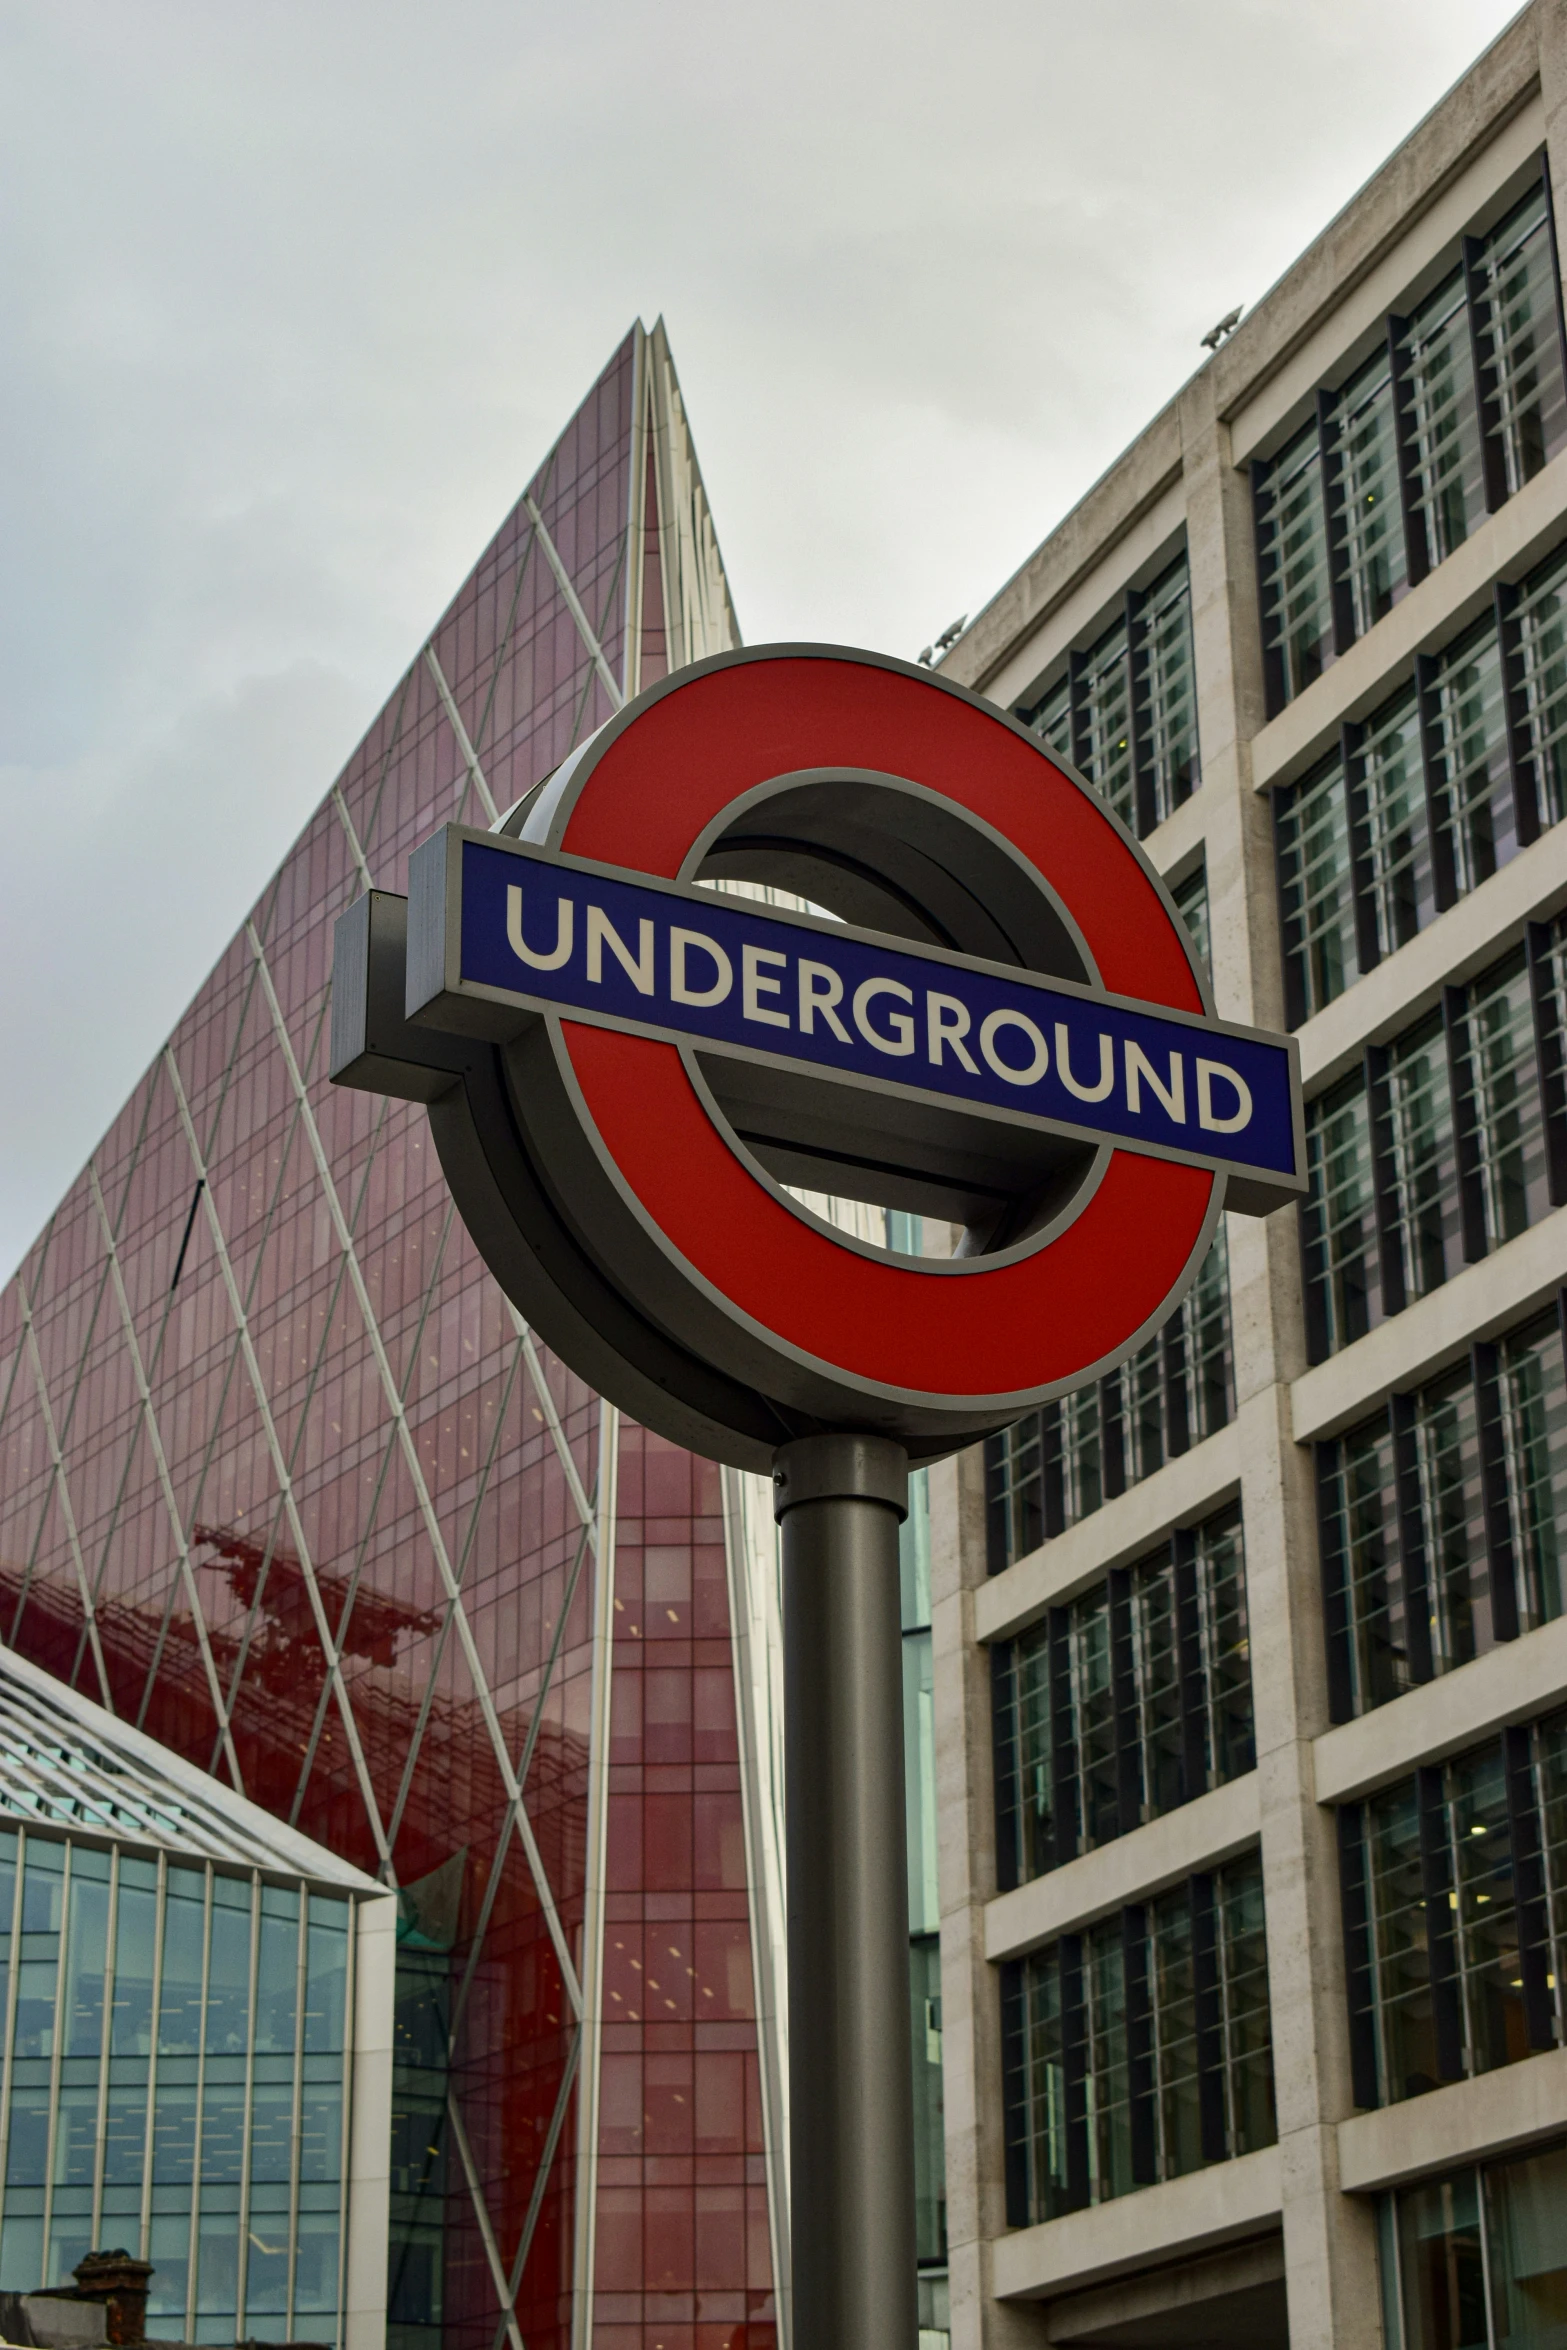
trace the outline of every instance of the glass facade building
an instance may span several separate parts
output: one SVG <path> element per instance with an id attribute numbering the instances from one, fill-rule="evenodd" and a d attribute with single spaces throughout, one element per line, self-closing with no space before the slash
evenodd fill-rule
<path id="1" fill-rule="evenodd" d="M 147 2313 L 155 2333 L 187 2340 L 310 2340 L 370 2347 L 385 2326 L 386 2192 L 376 2149 L 352 2142 L 356 2099 L 369 2112 L 390 2086 L 384 2030 L 394 1963 L 393 1904 L 384 1889 L 189 1771 L 97 1707 L 11 1656 L 0 1656 L 0 2292 L 68 2287 L 75 2264 L 110 2241 L 153 2264 Z M 361 2285 L 368 2258 L 376 2307 L 350 2306 L 350 2246 L 358 2237 Z"/>
<path id="2" fill-rule="evenodd" d="M 407 854 L 443 820 L 488 825 L 644 683 L 736 640 L 735 623 L 662 326 L 628 336 L 507 519 L 0 1301 L 0 1639 L 399 1894 L 389 2339 L 396 2350 L 563 2346 L 591 2291 L 597 2350 L 770 2344 L 781 2233 L 776 1981 L 782 1913 L 756 1860 L 777 1795 L 746 1803 L 741 1774 L 768 1751 L 768 1676 L 760 1648 L 735 1691 L 746 1616 L 766 1629 L 765 1546 L 730 1540 L 741 1500 L 714 1467 L 618 1419 L 519 1325 L 454 1218 L 421 1109 L 331 1089 L 324 1068 L 334 918 L 368 886 L 404 889 Z M 276 2057 L 258 2018 L 248 2045 L 169 2049 L 168 2064 L 252 2068 L 251 2108 Z M 212 2179 L 207 2214 L 295 2187 L 253 2167 L 250 2180 Z M 610 1674 L 607 1744 L 593 1744 L 594 1670 Z M 286 1933 L 263 1901 L 243 1931 Z M 589 1870 L 590 1815 L 605 1858 Z"/>

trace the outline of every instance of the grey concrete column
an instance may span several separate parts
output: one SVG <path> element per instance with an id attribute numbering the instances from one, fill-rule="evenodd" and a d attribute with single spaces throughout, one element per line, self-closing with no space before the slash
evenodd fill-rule
<path id="1" fill-rule="evenodd" d="M 1289 1382 L 1305 1367 L 1295 1210 L 1264 1220 L 1230 1219 L 1231 1285 L 1270 1989 L 1282 2189 L 1285 2265 L 1292 2350 L 1378 2350 L 1382 2333 L 1372 2210 L 1339 2192 L 1336 2124 L 1352 2110 L 1334 1822 L 1315 1802 L 1312 1739 L 1329 1725 L 1320 1579 L 1309 1457 L 1291 1438 Z M 1208 885 L 1218 1007 L 1223 1017 L 1283 1025 L 1270 812 L 1251 787 L 1250 739 L 1263 725 L 1262 671 L 1249 484 L 1230 459 L 1228 430 L 1213 408 L 1216 367 L 1207 367 L 1188 386 L 1181 407 L 1207 826 Z"/>

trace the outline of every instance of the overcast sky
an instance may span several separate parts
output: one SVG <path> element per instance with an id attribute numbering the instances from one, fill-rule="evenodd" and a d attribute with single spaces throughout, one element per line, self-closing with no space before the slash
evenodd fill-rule
<path id="1" fill-rule="evenodd" d="M 1264 289 L 1515 12 L 1507 0 L 797 0 L 787 7 L 659 0 L 0 0 L 0 1278 L 19 1258 L 632 317 L 666 315 L 745 636 L 841 638 L 908 655 L 986 599 L 1201 358 L 1202 331 Z"/>

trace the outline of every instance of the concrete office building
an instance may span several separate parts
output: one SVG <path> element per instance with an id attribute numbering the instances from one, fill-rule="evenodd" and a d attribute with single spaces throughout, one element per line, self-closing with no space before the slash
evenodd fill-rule
<path id="1" fill-rule="evenodd" d="M 1562 1317 L 1567 1258 L 1567 407 L 1557 226 L 1567 212 L 1567 6 L 1535 0 L 967 628 L 941 663 L 1068 754 L 1139 834 L 1209 955 L 1217 1012 L 1299 1035 L 1313 1179 L 1306 1208 L 1229 1226 L 1178 1321 L 1120 1372 L 931 1474 L 940 1886 L 953 2350 L 1059 2343 L 1430 2350 L 1567 2340 L 1567 1619 L 1567 1410 Z"/>

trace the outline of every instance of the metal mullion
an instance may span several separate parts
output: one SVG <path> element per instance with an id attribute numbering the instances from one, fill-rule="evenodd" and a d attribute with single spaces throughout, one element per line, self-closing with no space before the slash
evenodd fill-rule
<path id="1" fill-rule="evenodd" d="M 413 1776 L 434 1702 L 455 1602 L 449 1600 L 432 1649 L 429 1672 L 387 1829 L 389 1847 L 395 1850 L 403 1815 L 411 1791 Z M 520 1345 L 516 1346 L 508 1366 L 486 1456 L 478 1478 L 472 1510 L 454 1571 L 460 1591 L 477 1532 L 483 1503 L 509 1407 L 511 1394 L 522 1358 Z"/>
<path id="2" fill-rule="evenodd" d="M 284 1512 L 280 1495 L 267 1536 L 255 1599 L 249 1611 L 230 1679 L 228 1696 L 222 1721 L 230 1723 L 248 1660 L 254 1628 L 261 1609 L 264 1591 L 274 1559 L 278 1524 Z M 341 1267 L 327 1307 L 306 1394 L 300 1408 L 297 1431 L 287 1458 L 291 1474 L 305 1437 L 308 1414 L 329 1343 L 332 1321 L 339 1301 L 344 1276 Z M 297 1101 L 289 1131 L 280 1155 L 278 1174 L 271 1196 L 246 1295 L 247 1311 L 254 1297 L 265 1250 L 271 1235 L 272 1224 L 283 1194 L 288 1159 L 300 1121 Z M 388 1104 L 384 1099 L 380 1104 L 354 1207 L 353 1225 L 356 1229 L 366 1198 Z M 289 1824 L 294 1826 L 303 1796 L 305 1782 L 321 1731 L 332 1685 L 329 1679 L 322 1691 L 307 1751 L 307 1758 L 289 1817 Z M 225 1400 L 233 1365 L 241 1358 L 237 1337 L 224 1389 Z M 198 1494 L 204 1485 L 211 1446 L 204 1460 Z M 374 1501 L 379 1501 L 380 1484 Z M 341 1652 L 340 1636 L 337 1643 Z"/>
<path id="3" fill-rule="evenodd" d="M 1182 1775 L 1185 1797 L 1190 1801 L 1207 1788 L 1209 1743 L 1195 1536 L 1190 1529 L 1177 1529 L 1170 1542 L 1182 1748 Z"/>
<path id="4" fill-rule="evenodd" d="M 121 1850 L 117 1843 L 111 1847 L 109 1895 L 101 2015 L 99 2063 L 99 2088 L 92 2210 L 92 2244 L 102 2243 L 102 2212 L 106 2161 L 107 2117 Z"/>
<path id="5" fill-rule="evenodd" d="M 1399 1229 L 1399 1199 L 1388 1071 L 1388 1049 L 1374 1044 L 1366 1049 L 1363 1064 L 1368 1120 L 1373 1201 L 1384 1315 L 1389 1317 L 1403 1311 L 1408 1302 L 1405 1259 Z"/>
<path id="6" fill-rule="evenodd" d="M 1133 781 L 1133 800 L 1138 838 L 1146 838 L 1160 821 L 1152 749 L 1142 717 L 1142 697 L 1147 690 L 1151 702 L 1150 668 L 1144 591 L 1128 588 L 1124 604 L 1128 715 L 1128 735 Z"/>
<path id="7" fill-rule="evenodd" d="M 1553 318 L 1558 337 L 1558 363 L 1567 379 L 1567 313 L 1564 309 L 1562 270 L 1557 234 L 1551 178 L 1549 148 L 1542 147 L 1539 158 L 1541 183 L 1544 197 L 1544 210 L 1551 266 L 1550 272 L 1553 301 Z"/>
<path id="8" fill-rule="evenodd" d="M 591 1529 L 595 1523 L 594 1505 L 587 1493 L 564 1431 L 564 1426 L 543 1370 L 532 1331 L 516 1307 L 508 1299 L 507 1304 L 521 1347 L 538 1404 L 581 1522 Z"/>
<path id="9" fill-rule="evenodd" d="M 1107 1577 L 1112 1723 L 1115 1753 L 1118 1831 L 1123 1835 L 1140 1824 L 1140 1799 L 1145 1779 L 1140 1732 L 1138 1677 L 1134 1652 L 1133 1607 L 1130 1570 L 1112 1567 Z"/>
<path id="10" fill-rule="evenodd" d="M 1532 752 L 1526 699 L 1520 676 L 1522 658 L 1517 619 L 1518 591 L 1510 584 L 1499 579 L 1495 584 L 1493 601 L 1509 778 L 1516 835 L 1520 848 L 1534 843 L 1541 831 L 1538 783 Z"/>
<path id="11" fill-rule="evenodd" d="M 364 1279 L 259 938 L 252 923 L 246 930 L 271 1013 L 278 1046 L 301 1107 L 306 1131 L 339 1246 L 348 1260 L 350 1277 L 376 1363 L 388 1409 L 396 1425 L 409 1476 L 433 1556 L 449 1597 L 457 1594 L 450 1559 Z M 581 2014 L 581 1986 L 541 1854 L 518 1789 L 481 1658 L 464 1610 L 458 1605 L 455 1618 L 465 1662 L 509 1803 L 516 1808 L 524 1849 L 573 2012 Z M 353 1751 L 363 1769 L 351 1713 L 344 1698 L 343 1709 Z M 302 1546 L 301 1561 L 309 1588 L 314 1592 L 314 1579 Z M 373 1822 L 384 1854 L 385 1846 L 378 1811 L 372 1811 Z"/>
<path id="12" fill-rule="evenodd" d="M 1340 729 L 1340 754 L 1345 793 L 1347 829 L 1357 956 L 1362 977 L 1375 967 L 1382 957 L 1377 920 L 1375 870 L 1370 848 L 1370 809 L 1365 786 L 1364 725 L 1347 721 Z"/>
<path id="13" fill-rule="evenodd" d="M 373 888 L 373 880 L 363 848 L 346 803 L 339 780 L 333 782 L 329 797 L 342 825 L 363 889 L 367 892 Z"/>
<path id="14" fill-rule="evenodd" d="M 1552 1206 L 1567 1204 L 1567 1067 L 1564 1063 L 1564 1016 L 1567 1011 L 1559 993 L 1551 924 L 1532 922 L 1526 928 L 1526 951 L 1546 1153 L 1548 1197 Z"/>
<path id="15" fill-rule="evenodd" d="M 623 535 L 599 618 L 600 632 L 605 628 L 619 595 L 621 575 L 629 549 L 629 539 Z M 583 688 L 579 697 L 568 742 L 568 750 L 576 747 L 590 706 L 595 675 L 594 668 L 590 665 L 584 674 Z"/>
<path id="16" fill-rule="evenodd" d="M 359 1918 L 359 1902 L 351 1898 L 348 1904 L 343 2058 L 339 2128 L 339 2210 L 335 2344 L 342 2345 L 346 2319 L 346 2287 L 349 2221 L 349 2191 L 353 2153 L 352 2122 L 357 2020 L 357 1969 Z"/>
<path id="17" fill-rule="evenodd" d="M 1342 1560 L 1336 1575 L 1330 1575 L 1327 1563 L 1338 1546 L 1330 1542 L 1330 1526 L 1336 1503 L 1336 1481 L 1341 1462 L 1341 1445 L 1338 1439 L 1320 1440 L 1313 1445 L 1330 1722 L 1337 1723 L 1352 1719 L 1355 1713 L 1354 1625 L 1347 1575 Z"/>
<path id="18" fill-rule="evenodd" d="M 14 2056 L 15 2024 L 20 1960 L 23 1884 L 28 1836 L 25 1827 L 19 1826 L 17 1832 L 17 1855 L 13 1889 L 13 1906 L 10 1933 L 11 1960 L 5 1994 L 3 2025 L 3 2064 L 0 2068 L 0 2230 L 4 2223 L 4 2202 L 8 2155 Z"/>
<path id="19" fill-rule="evenodd" d="M 1416 1773 L 1417 1807 L 1435 2045 L 1439 2078 L 1452 2081 L 1463 2078 L 1463 2000 L 1457 1948 L 1456 1871 L 1454 1864 L 1443 1767 L 1422 1766 Z"/>
<path id="20" fill-rule="evenodd" d="M 396 1449 L 395 1431 L 388 1432 L 333 1637 L 341 1654 L 363 1571 L 366 1556 Z M 455 1215 L 455 1204 L 450 1201 L 409 1350 L 402 1390 L 405 1400 L 416 1372 L 424 1334 L 443 1267 L 446 1248 Z M 340 1265 L 307 1389 L 300 1408 L 298 1429 L 289 1458 L 291 1472 L 306 1439 L 308 1415 L 324 1361 L 332 1320 L 346 1275 L 346 1267 Z M 297 1822 L 325 1723 L 330 1694 L 330 1684 L 320 1693 L 289 1816 L 291 1826 Z M 356 1229 L 369 1175 L 368 1165 L 353 1223 Z M 237 1691 L 242 1659 L 236 1667 L 234 1685 Z M 387 1839 L 389 1854 L 393 1840 L 389 1831 Z"/>
<path id="21" fill-rule="evenodd" d="M 1442 1005 L 1450 1095 L 1450 1107 L 1459 1177 L 1462 1238 L 1466 1262 L 1478 1262 L 1488 1253 L 1479 1092 L 1473 1070 L 1468 1029 L 1468 990 L 1459 986 L 1446 986 L 1443 991 Z"/>
<path id="22" fill-rule="evenodd" d="M 271 1460 L 289 1522 L 328 1671 L 336 1687 L 342 1691 L 342 1677 L 336 1648 L 330 1637 L 293 1488 L 251 1334 L 249 1316 L 239 1292 L 231 1258 L 209 1181 L 203 1196 L 243 1354 Z M 344 1694 L 339 1697 L 346 1739 L 370 1826 L 383 1860 L 389 1859 L 383 1828 L 354 1718 Z M 190 1150 L 199 1174 L 207 1175 L 183 1085 L 170 1055 L 166 1055 Z M 306 1108 L 298 1064 L 289 1050 L 288 1066 L 301 1107 Z M 262 950 L 253 925 L 247 925 L 247 933 L 258 958 Z M 319 1139 L 311 1122 L 309 1128 L 319 1155 Z M 332 1198 L 340 1220 L 341 1210 L 334 1190 Z M 274 1008 L 277 999 L 266 989 Z"/>
<path id="23" fill-rule="evenodd" d="M 1121 1923 L 1128 2051 L 1129 2132 L 1133 2179 L 1138 2186 L 1154 2184 L 1157 2178 L 1156 2080 L 1153 2019 L 1149 1982 L 1149 1938 L 1146 1908 L 1139 1902 L 1122 1910 Z"/>
<path id="24" fill-rule="evenodd" d="M 507 2280 L 479 2176 L 454 2091 L 447 2090 L 448 2124 L 461 2162 L 497 2301 L 505 2312 L 505 2326 L 514 2350 L 525 2350 L 513 2308 L 507 2301 Z"/>
<path id="25" fill-rule="evenodd" d="M 1101 1487 L 1106 1500 L 1116 1498 L 1125 1491 L 1129 1481 L 1129 1470 L 1123 1365 L 1098 1381 L 1101 1460 Z"/>
<path id="26" fill-rule="evenodd" d="M 248 2252 L 250 2237 L 250 2200 L 256 2029 L 261 1907 L 261 1880 L 259 1870 L 251 1869 L 251 1930 L 248 1975 L 246 2059 L 242 2127 L 238 2257 L 236 2287 L 236 2340 L 246 2339 L 243 2331 L 248 2285 Z"/>
<path id="27" fill-rule="evenodd" d="M 1078 1775 L 1077 1711 L 1073 1675 L 1071 1610 L 1057 1607 L 1048 1611 L 1048 1668 L 1050 1688 L 1051 1760 L 1054 1863 L 1058 1866 L 1076 1857 L 1080 1842 L 1080 1803 Z"/>
<path id="28" fill-rule="evenodd" d="M 1339 1805 L 1335 1814 L 1340 1870 L 1341 1908 L 1352 2084 L 1355 2105 L 1372 2110 L 1378 2105 L 1377 2023 L 1378 1998 L 1371 1918 L 1369 1844 L 1364 1804 Z M 1356 1984 L 1364 1984 L 1365 2002 L 1357 2002 Z"/>
<path id="29" fill-rule="evenodd" d="M 1469 342 L 1476 398 L 1476 420 L 1480 442 L 1483 491 L 1488 514 L 1497 512 L 1508 496 L 1498 376 L 1490 301 L 1482 274 L 1483 241 L 1467 235 L 1460 240 Z"/>
<path id="30" fill-rule="evenodd" d="M 222 1690 L 198 1594 L 187 1535 L 175 1492 L 116 1245 L 94 1163 L 89 1159 L 87 1173 L 108 1256 L 109 1266 L 146 1432 L 190 1603 L 199 1647 L 235 1788 L 243 1792 L 243 1780 L 228 1724 Z"/>
<path id="31" fill-rule="evenodd" d="M 1224 2159 L 1226 2152 L 1223 2010 L 1219 1969 L 1216 1890 L 1213 1872 L 1195 1872 L 1188 1882 L 1194 2000 L 1195 2054 L 1202 2148 L 1206 2162 Z"/>
<path id="32" fill-rule="evenodd" d="M 1416 1683 L 1433 1680 L 1436 1664 L 1431 1626 L 1432 1606 L 1415 1422 L 1415 1399 L 1410 1393 L 1394 1392 L 1389 1399 L 1394 1455 L 1399 1577 L 1405 1616 L 1411 1675 Z"/>
<path id="33" fill-rule="evenodd" d="M 539 543 L 579 635 L 605 688 L 613 712 L 625 707 L 625 696 L 615 679 L 570 577 L 546 526 L 541 512 L 530 491 L 524 491 L 522 503 L 536 531 Z"/>
<path id="34" fill-rule="evenodd" d="M 1447 808 L 1447 766 L 1437 714 L 1439 662 L 1421 653 L 1415 661 L 1416 701 L 1428 829 L 1432 858 L 1433 896 L 1437 913 L 1445 911 L 1457 901 L 1458 890 L 1453 827 Z"/>
<path id="35" fill-rule="evenodd" d="M 1269 558 L 1270 527 L 1276 542 L 1270 509 L 1276 509 L 1276 499 L 1272 491 L 1273 460 L 1257 460 L 1249 467 L 1253 514 L 1253 539 L 1266 716 L 1270 719 L 1282 709 L 1286 700 L 1282 654 L 1271 641 Z M 1278 568 L 1274 552 L 1274 571 Z"/>
<path id="36" fill-rule="evenodd" d="M 422 655 L 458 745 L 472 788 L 476 790 L 491 826 L 498 824 L 500 812 L 493 797 L 449 684 L 439 661 L 433 639 L 426 642 Z M 466 788 L 461 799 L 466 802 Z"/>
<path id="37" fill-rule="evenodd" d="M 291 2118 L 287 2278 L 286 2289 L 286 2326 L 290 2338 L 293 2334 L 297 2275 L 302 2147 L 302 2103 L 303 2069 L 306 2019 L 309 1894 L 306 1884 L 299 1883 L 299 1911 L 296 1970 L 294 2070 Z"/>
<path id="38" fill-rule="evenodd" d="M 1419 493 L 1418 463 L 1411 421 L 1412 388 L 1404 352 L 1407 320 L 1390 314 L 1387 320 L 1387 344 L 1396 465 L 1405 540 L 1406 571 L 1411 587 L 1419 584 L 1432 568 L 1428 533 Z"/>
<path id="39" fill-rule="evenodd" d="M 519 1788 L 525 1790 L 543 1719 L 544 1708 L 564 1639 L 566 1625 L 588 1547 L 588 1530 L 584 1527 L 568 1574 L 554 1635 L 534 1702 L 517 1769 Z M 509 1811 L 502 1827 L 480 1911 L 472 1934 L 469 1956 L 453 2006 L 448 2037 L 450 2057 L 455 2056 L 458 2029 L 480 1960 L 487 1928 L 500 1887 L 503 1866 L 514 1821 Z"/>
<path id="40" fill-rule="evenodd" d="M 1089 765 L 1090 735 L 1085 681 L 1088 667 L 1087 654 L 1074 649 L 1068 656 L 1068 700 L 1070 751 L 1072 763 L 1091 780 Z"/>
<path id="41" fill-rule="evenodd" d="M 1498 1348 L 1491 1342 L 1476 1341 L 1471 1346 L 1471 1373 L 1480 1464 L 1488 1575 L 1494 1633 L 1498 1641 L 1517 1639 L 1522 1625 L 1516 1554 L 1511 1522 Z"/>
<path id="42" fill-rule="evenodd" d="M 154 1943 L 144 2141 L 139 2257 L 145 2260 L 149 2254 L 155 2144 L 155 2124 L 161 2016 L 161 2000 L 167 1901 L 168 1855 L 160 1849 L 157 1858 L 154 1919 Z"/>
<path id="43" fill-rule="evenodd" d="M 25 1342 L 30 1346 L 35 1372 L 35 1379 L 53 1473 L 53 1488 L 63 1517 L 83 1608 L 85 1633 L 96 1664 L 102 1701 L 108 1711 L 113 1712 L 112 1697 L 73 1506 L 70 1499 L 64 1459 L 49 1398 L 31 1302 L 21 1273 L 14 1276 L 22 1311 Z M 47 1501 L 39 1522 L 39 1541 L 47 1513 Z"/>
<path id="44" fill-rule="evenodd" d="M 67 1839 L 63 1846 L 62 1895 L 60 1941 L 57 1963 L 53 2040 L 49 2088 L 50 2108 L 44 2171 L 44 2201 L 42 2231 L 44 2282 L 48 2283 L 56 2156 L 60 2113 L 61 2071 L 63 2060 L 66 2018 L 64 2012 L 66 1976 L 71 1937 L 72 1845 Z"/>
<path id="45" fill-rule="evenodd" d="M 1514 1881 L 1521 1975 L 1528 2042 L 1532 2050 L 1544 2051 L 1553 2047 L 1552 2004 L 1548 1982 L 1550 1935 L 1543 1839 L 1533 1766 L 1533 1733 L 1529 1726 L 1507 1726 L 1502 1730 L 1504 1773 Z"/>
<path id="46" fill-rule="evenodd" d="M 1191 1369 L 1187 1310 L 1191 1292 L 1169 1319 L 1159 1335 L 1161 1377 L 1165 1420 L 1164 1441 L 1167 1460 L 1182 1455 L 1191 1445 L 1191 1416 L 1190 1403 Z"/>
<path id="47" fill-rule="evenodd" d="M 1285 884 L 1284 851 L 1284 826 L 1298 793 L 1295 785 L 1278 787 L 1269 794 L 1273 823 L 1274 871 L 1277 910 L 1282 944 L 1286 1026 L 1292 1030 L 1299 1027 L 1306 1018 L 1303 944 L 1300 921 L 1288 905 Z"/>
<path id="48" fill-rule="evenodd" d="M 186 2342 L 195 2341 L 195 2314 L 199 2269 L 205 2083 L 215 1869 L 210 1860 L 205 1865 L 201 1991 L 199 2018 L 192 2168 L 192 2190 L 187 2277 Z"/>
<path id="49" fill-rule="evenodd" d="M 1342 657 L 1356 640 L 1347 564 L 1347 534 L 1343 499 L 1341 435 L 1338 413 L 1338 394 L 1319 388 L 1316 395 L 1316 414 L 1319 470 L 1335 656 Z"/>
<path id="50" fill-rule="evenodd" d="M 1557 1898 L 1562 1889 L 1557 1878 L 1555 1855 L 1548 1839 L 1542 1834 L 1540 1841 L 1543 1897 L 1545 1906 L 1547 1983 L 1557 2033 L 1561 2034 L 1567 2021 L 1567 1946 L 1558 1947 L 1556 1932 Z M 1529 1734 L 1537 1768 L 1539 1726 L 1538 1722 L 1530 1727 Z"/>
<path id="51" fill-rule="evenodd" d="M 514 2316 L 515 2302 L 537 2226 L 542 2204 L 569 2106 L 571 2090 L 581 2054 L 583 2032 L 580 2022 L 575 2030 L 539 2162 L 509 2280 L 509 2294 L 493 2340 L 492 2350 L 499 2350 L 507 2335 L 507 2318 Z"/>
<path id="52" fill-rule="evenodd" d="M 403 742 L 403 727 L 405 708 L 419 665 L 416 659 L 403 674 L 398 685 L 390 732 L 380 760 L 380 770 L 375 784 L 374 797 L 361 833 L 366 853 L 372 844 L 391 767 Z"/>

